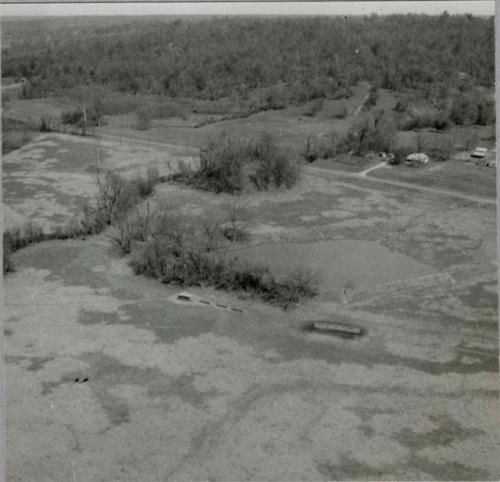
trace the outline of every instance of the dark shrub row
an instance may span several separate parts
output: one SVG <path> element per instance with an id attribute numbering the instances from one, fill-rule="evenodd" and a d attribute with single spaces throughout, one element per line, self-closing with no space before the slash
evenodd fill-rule
<path id="1" fill-rule="evenodd" d="M 340 136 L 333 132 L 329 137 L 308 137 L 301 154 L 305 161 L 310 163 L 318 159 L 328 159 L 346 153 L 352 153 L 357 155 L 361 155 L 370 152 L 390 152 L 393 147 L 396 128 L 392 117 L 383 111 L 378 111 L 373 114 L 367 114 L 360 118 L 349 130 L 344 136 Z"/>
<path id="2" fill-rule="evenodd" d="M 267 267 L 240 262 L 235 256 L 231 256 L 227 246 L 227 240 L 240 241 L 248 239 L 249 235 L 245 228 L 248 212 L 240 206 L 232 204 L 226 206 L 226 215 L 223 219 L 204 213 L 201 223 L 187 223 L 178 216 L 167 209 L 151 209 L 147 203 L 139 208 L 132 209 L 122 220 L 115 224 L 109 235 L 122 254 L 131 254 L 131 264 L 135 273 L 159 279 L 164 283 L 177 283 L 183 286 L 193 286 L 206 285 L 221 289 L 233 291 L 243 291 L 267 301 L 277 303 L 285 306 L 316 294 L 317 280 L 315 276 L 307 271 L 299 270 L 287 276 L 277 278 Z"/>
<path id="3" fill-rule="evenodd" d="M 214 223 L 203 223 L 202 227 L 180 222 L 178 218 L 166 215 L 158 216 L 152 216 L 157 221 L 150 224 L 148 235 L 149 239 L 132 250 L 132 259 L 131 264 L 135 273 L 159 279 L 165 283 L 177 283 L 183 286 L 193 286 L 206 285 L 230 291 L 243 291 L 267 301 L 280 304 L 285 307 L 302 299 L 313 296 L 317 293 L 317 279 L 312 272 L 298 270 L 288 276 L 276 277 L 267 267 L 240 262 L 236 257 L 231 257 L 222 245 L 221 235 L 223 227 Z M 134 218 L 136 226 L 143 223 Z M 139 229 L 141 236 L 146 233 Z M 151 218 L 149 211 L 146 215 Z"/>
<path id="4" fill-rule="evenodd" d="M 298 167 L 285 151 L 278 146 L 272 136 L 266 133 L 255 141 L 236 141 L 224 135 L 207 143 L 200 151 L 200 160 L 198 169 L 190 169 L 184 168 L 172 178 L 190 184 L 198 188 L 218 193 L 222 192 L 235 193 L 243 191 L 248 185 L 250 181 L 257 189 L 262 190 L 268 189 L 273 186 L 278 187 L 283 186 L 290 188 L 295 184 L 299 176 L 299 171 Z"/>

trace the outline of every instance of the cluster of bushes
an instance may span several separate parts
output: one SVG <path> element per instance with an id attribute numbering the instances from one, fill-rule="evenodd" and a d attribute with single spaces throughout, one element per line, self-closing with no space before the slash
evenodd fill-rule
<path id="1" fill-rule="evenodd" d="M 395 113 L 399 130 L 413 130 L 425 128 L 433 128 L 440 131 L 448 129 L 452 124 L 449 117 L 449 113 L 445 102 L 440 102 L 442 105 L 438 107 L 423 106 L 418 109 L 414 104 L 413 100 L 399 100 L 394 108 Z"/>
<path id="2" fill-rule="evenodd" d="M 143 130 L 141 131 L 149 130 L 151 127 L 153 118 L 150 109 L 147 107 L 142 107 L 136 111 L 137 122 L 136 127 L 137 130 Z"/>
<path id="3" fill-rule="evenodd" d="M 311 163 L 318 159 L 328 159 L 336 156 L 340 153 L 341 147 L 341 140 L 336 133 L 332 133 L 329 137 L 319 136 L 307 136 L 304 147 L 300 153 L 300 154 L 306 162 Z"/>
<path id="4" fill-rule="evenodd" d="M 471 125 L 475 124 L 482 125 L 487 125 L 495 122 L 495 102 L 493 98 L 489 98 L 476 92 L 472 91 L 460 95 L 455 98 L 452 103 L 449 115 L 452 122 L 458 125 Z"/>
<path id="5" fill-rule="evenodd" d="M 45 234 L 42 228 L 31 222 L 24 227 L 5 231 L 3 235 L 3 274 L 16 270 L 11 256 L 14 251 L 32 244 L 51 239 L 67 239 L 99 233 L 111 224 L 113 228 L 108 235 L 123 254 L 132 253 L 131 264 L 135 273 L 157 278 L 166 283 L 174 282 L 186 286 L 209 285 L 219 289 L 243 291 L 267 301 L 277 303 L 284 307 L 317 294 L 317 278 L 311 271 L 299 270 L 285 276 L 276 276 L 267 267 L 240 262 L 237 257 L 230 257 L 224 243 L 247 240 L 246 222 L 247 211 L 239 205 L 233 203 L 226 206 L 226 220 L 221 220 L 205 214 L 201 223 L 187 223 L 167 210 L 151 209 L 147 202 L 141 209 L 137 203 L 151 193 L 160 176 L 151 170 L 145 180 L 141 176 L 128 181 L 113 171 L 107 171 L 97 176 L 98 191 L 94 205 L 85 205 L 82 215 L 73 218 L 66 226 Z M 266 149 L 265 145 L 257 145 L 261 149 Z"/>
<path id="6" fill-rule="evenodd" d="M 204 252 L 190 246 L 179 250 L 179 245 L 174 242 L 169 244 L 170 239 L 160 238 L 154 238 L 145 245 L 141 252 L 132 263 L 135 273 L 155 277 L 166 283 L 176 282 L 184 286 L 203 285 L 212 286 L 217 289 L 232 291 L 243 291 L 267 301 L 279 304 L 286 308 L 289 304 L 298 303 L 301 299 L 311 297 L 317 294 L 316 282 L 314 274 L 304 271 L 297 271 L 287 276 L 277 277 L 265 266 L 241 263 L 235 258 L 228 258 L 221 253 L 215 252 Z"/>
<path id="7" fill-rule="evenodd" d="M 413 130 L 425 128 L 433 128 L 439 131 L 447 130 L 452 124 L 447 113 L 442 111 L 438 111 L 436 112 L 427 110 L 421 112 L 415 111 L 405 116 L 399 121 L 398 126 L 401 130 Z"/>
<path id="8" fill-rule="evenodd" d="M 29 123 L 9 118 L 2 116 L 2 154 L 6 154 L 12 151 L 20 148 L 31 141 L 35 130 L 36 130 L 36 126 Z"/>
<path id="9" fill-rule="evenodd" d="M 322 110 L 324 103 L 325 98 L 318 98 L 307 104 L 303 112 L 303 115 L 311 117 L 313 117 Z"/>
<path id="10" fill-rule="evenodd" d="M 348 115 L 348 111 L 346 106 L 343 106 L 334 113 L 332 117 L 336 119 L 345 119 Z"/>
<path id="11" fill-rule="evenodd" d="M 277 277 L 267 267 L 240 262 L 237 257 L 230 255 L 224 240 L 234 242 L 247 240 L 249 236 L 246 230 L 246 220 L 249 212 L 240 205 L 232 203 L 225 206 L 225 217 L 218 217 L 205 213 L 199 223 L 187 223 L 177 215 L 164 207 L 152 209 L 147 202 L 144 206 L 132 208 L 114 225 L 109 236 L 122 254 L 131 254 L 131 265 L 135 273 L 159 279 L 164 283 L 177 283 L 183 286 L 193 286 L 206 285 L 225 290 L 243 291 L 267 301 L 277 303 L 285 307 L 317 293 L 317 277 L 309 271 L 298 270 L 286 276 Z"/>
<path id="12" fill-rule="evenodd" d="M 447 91 L 439 101 L 435 103 L 435 107 L 422 108 L 418 109 L 413 106 L 411 102 L 405 101 L 400 101 L 396 104 L 395 111 L 398 115 L 398 127 L 403 130 L 414 130 L 424 128 L 433 128 L 440 131 L 448 129 L 454 124 L 459 125 L 488 125 L 495 122 L 495 103 L 493 98 L 489 98 L 483 93 L 473 88 L 469 88 L 469 90 L 463 91 L 457 91 L 454 95 Z"/>
<path id="13" fill-rule="evenodd" d="M 415 152 L 415 149 L 408 146 L 399 146 L 401 147 L 396 147 L 390 152 L 393 156 L 389 158 L 388 163 L 391 165 L 399 165 L 404 162 L 409 155 Z"/>
<path id="14" fill-rule="evenodd" d="M 156 184 L 160 181 L 160 177 L 156 169 L 150 169 L 145 177 L 137 176 L 131 179 L 126 179 L 114 171 L 99 171 L 96 176 L 98 191 L 92 204 L 86 203 L 83 207 L 81 213 L 71 218 L 65 226 L 58 226 L 54 231 L 47 233 L 36 223 L 28 223 L 24 227 L 5 230 L 3 234 L 3 255 L 4 273 L 15 270 L 11 257 L 12 253 L 24 247 L 44 241 L 58 239 L 72 239 L 100 233 L 113 223 L 119 223 L 133 207 L 152 193 Z"/>
<path id="15" fill-rule="evenodd" d="M 317 279 L 314 274 L 307 271 L 299 270 L 287 276 L 277 277 L 267 267 L 253 264 L 240 262 L 237 257 L 229 255 L 223 244 L 226 223 L 221 223 L 206 215 L 203 222 L 198 224 L 184 222 L 176 216 L 164 211 L 152 211 L 147 207 L 143 211 L 137 210 L 117 229 L 113 239 L 124 254 L 132 252 L 131 265 L 135 273 L 159 279 L 164 283 L 175 283 L 185 286 L 196 286 L 205 285 L 220 289 L 235 291 L 243 291 L 267 301 L 277 303 L 285 307 L 292 303 L 297 303 L 303 298 L 314 296 L 317 292 Z"/>
<path id="16" fill-rule="evenodd" d="M 451 157 L 455 148 L 455 139 L 451 136 L 441 138 L 438 144 L 433 143 L 432 145 L 423 146 L 420 150 L 424 152 L 429 155 L 431 159 L 435 161 L 442 162 L 448 161 Z"/>
<path id="17" fill-rule="evenodd" d="M 51 238 L 50 235 L 46 234 L 40 226 L 33 222 L 29 222 L 22 227 L 17 227 L 3 231 L 3 272 L 4 274 L 15 271 L 15 266 L 12 257 L 12 253 L 27 246 L 41 242 Z"/>
<path id="18" fill-rule="evenodd" d="M 12 251 L 9 245 L 5 243 L 5 240 L 3 243 L 3 274 L 5 275 L 7 273 L 16 271 L 15 270 L 15 266 L 12 257 Z"/>
<path id="19" fill-rule="evenodd" d="M 374 152 L 390 152 L 393 147 L 393 143 L 396 132 L 396 128 L 393 118 L 383 111 L 379 111 L 372 115 L 365 115 L 355 124 L 351 127 L 342 143 L 343 148 L 358 155 L 373 151 Z"/>
<path id="20" fill-rule="evenodd" d="M 268 189 L 272 186 L 285 186 L 289 188 L 293 186 L 299 177 L 299 168 L 289 156 L 287 152 L 280 148 L 270 134 L 266 133 L 254 141 L 238 141 L 230 138 L 225 134 L 214 140 L 209 141 L 200 151 L 200 160 L 198 168 L 194 169 L 185 168 L 173 176 L 173 179 L 188 183 L 202 189 L 218 193 L 222 192 L 235 193 L 243 191 L 250 182 L 259 190 Z"/>
<path id="21" fill-rule="evenodd" d="M 284 86 L 274 85 L 265 89 L 261 94 L 258 99 L 258 106 L 253 108 L 254 111 L 273 110 L 279 110 L 285 108 L 291 101 L 289 94 L 285 90 Z"/>
<path id="22" fill-rule="evenodd" d="M 79 108 L 69 110 L 61 112 L 61 123 L 64 125 L 72 125 L 78 127 L 81 131 L 84 136 L 88 128 L 97 126 L 102 125 L 103 119 L 103 113 L 96 110 L 92 108 L 90 109 L 86 109 L 85 111 L 80 108 Z"/>
<path id="23" fill-rule="evenodd" d="M 328 137 L 308 137 L 301 154 L 305 161 L 310 163 L 318 159 L 328 159 L 346 153 L 351 153 L 357 155 L 362 155 L 368 152 L 390 152 L 393 148 L 396 129 L 393 118 L 383 111 L 377 111 L 373 115 L 367 114 L 360 118 L 349 130 L 344 136 L 339 136 L 333 133 Z"/>
<path id="24" fill-rule="evenodd" d="M 138 175 L 130 179 L 126 179 L 115 171 L 109 170 L 102 172 L 98 172 L 96 176 L 98 191 L 95 200 L 95 207 L 87 207 L 91 214 L 94 209 L 94 214 L 97 219 L 96 224 L 110 225 L 114 222 L 119 220 L 134 206 L 153 193 L 155 185 L 160 182 L 160 177 L 157 169 L 149 168 L 145 177 Z"/>
<path id="25" fill-rule="evenodd" d="M 237 242 L 245 241 L 249 239 L 249 234 L 247 230 L 248 211 L 241 205 L 237 203 L 228 203 L 225 208 L 227 221 L 222 227 L 223 236 L 230 241 Z"/>
<path id="26" fill-rule="evenodd" d="M 56 132 L 60 131 L 61 125 L 61 123 L 55 118 L 50 116 L 42 115 L 38 123 L 38 128 L 39 132 Z"/>
<path id="27" fill-rule="evenodd" d="M 368 110 L 375 106 L 377 102 L 379 94 L 378 92 L 378 88 L 376 85 L 372 85 L 369 91 L 368 96 L 365 101 L 363 107 L 364 110 Z"/>

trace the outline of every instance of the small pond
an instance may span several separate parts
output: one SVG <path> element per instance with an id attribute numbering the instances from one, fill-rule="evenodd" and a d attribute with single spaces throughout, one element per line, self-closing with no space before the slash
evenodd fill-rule
<path id="1" fill-rule="evenodd" d="M 364 288 L 372 288 L 378 284 L 437 273 L 436 269 L 428 265 L 422 264 L 410 257 L 390 250 L 377 242 L 357 240 L 333 240 L 308 243 L 278 243 L 264 244 L 231 252 L 242 261 L 250 261 L 266 265 L 274 272 L 287 273 L 298 267 L 305 267 L 310 268 L 318 272 L 321 280 L 320 291 L 324 294 L 331 292 L 340 292 L 348 285 L 353 284 L 355 289 Z"/>

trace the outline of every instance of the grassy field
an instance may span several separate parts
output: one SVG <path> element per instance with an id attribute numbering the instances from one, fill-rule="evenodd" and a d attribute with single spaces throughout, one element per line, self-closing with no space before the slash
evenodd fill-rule
<path id="1" fill-rule="evenodd" d="M 362 104 L 368 90 L 368 84 L 362 83 L 355 88 L 352 97 L 345 99 L 326 101 L 316 115 L 312 117 L 304 114 L 307 110 L 307 105 L 301 106 L 293 106 L 278 110 L 270 110 L 254 114 L 247 117 L 224 120 L 197 127 L 201 122 L 211 119 L 216 120 L 225 114 L 189 114 L 186 119 L 153 120 L 151 129 L 144 131 L 135 130 L 136 122 L 135 114 L 129 114 L 122 116 L 106 116 L 108 125 L 98 128 L 96 132 L 109 133 L 115 135 L 129 136 L 142 139 L 196 147 L 200 147 L 207 139 L 224 130 L 230 132 L 231 136 L 243 139 L 247 139 L 258 136 L 264 131 L 272 134 L 282 146 L 287 147 L 294 157 L 299 157 L 308 136 L 328 136 L 334 131 L 338 133 L 345 133 L 352 123 L 356 112 Z M 348 116 L 344 119 L 335 118 L 335 114 L 345 106 Z"/>
<path id="2" fill-rule="evenodd" d="M 5 277 L 6 397 L 9 478 L 13 480 L 116 480 L 156 480 L 159 473 L 166 480 L 244 480 L 251 472 L 258 480 L 329 480 L 341 478 L 443 480 L 456 471 L 469 480 L 491 480 L 499 472 L 495 428 L 489 414 L 496 414 L 497 353 L 496 209 L 436 195 L 411 196 L 365 180 L 363 187 L 307 175 L 291 190 L 245 193 L 236 199 L 248 209 L 249 242 L 235 244 L 232 254 L 252 244 L 252 261 L 275 259 L 289 267 L 299 263 L 317 267 L 321 276 L 320 297 L 285 311 L 257 300 L 204 286 L 190 287 L 189 292 L 204 303 L 187 303 L 175 299 L 184 288 L 133 275 L 126 259 L 118 257 L 106 233 L 84 240 L 48 241 L 14 253 L 15 272 Z M 86 162 L 92 162 L 93 141 L 52 134 L 8 156 L 5 205 L 22 215 L 25 208 L 38 223 L 53 214 L 70 215 L 61 209 L 89 194 L 90 184 L 83 184 Z M 188 221 L 204 223 L 236 198 L 164 182 L 150 202 L 177 211 Z M 154 160 L 142 145 L 108 143 L 103 158 L 111 165 L 121 165 L 123 172 Z M 343 321 L 363 328 L 365 335 L 354 340 L 311 332 L 311 323 L 317 319 Z M 427 451 L 422 448 L 430 436 L 444 442 Z M 331 433 L 349 434 L 340 443 Z M 346 459 L 346 446 L 355 448 Z"/>
<path id="3" fill-rule="evenodd" d="M 463 162 L 451 160 L 446 162 L 434 163 L 423 167 L 417 168 L 410 167 L 403 165 L 397 166 L 387 169 L 383 169 L 372 171 L 369 176 L 408 182 L 424 186 L 447 189 L 458 192 L 488 197 L 496 198 L 496 169 L 484 166 L 479 166 L 472 162 Z"/>
<path id="4" fill-rule="evenodd" d="M 26 121 L 31 121 L 38 123 L 42 117 L 51 118 L 60 120 L 62 111 L 73 109 L 78 105 L 75 101 L 67 98 L 42 98 L 40 99 L 22 99 L 9 101 L 4 107 L 3 111 L 3 115 L 11 118 Z"/>
<path id="5" fill-rule="evenodd" d="M 334 132 L 339 135 L 344 135 L 362 111 L 362 107 L 369 88 L 369 84 L 361 83 L 354 89 L 351 98 L 323 101 L 315 115 L 308 115 L 311 104 L 261 112 L 246 117 L 223 120 L 226 115 L 234 114 L 234 106 L 230 100 L 215 102 L 195 102 L 181 99 L 179 103 L 186 113 L 185 118 L 154 119 L 149 130 L 137 130 L 137 114 L 131 113 L 106 117 L 106 125 L 96 129 L 96 134 L 111 134 L 118 140 L 134 139 L 178 145 L 197 149 L 222 131 L 228 132 L 231 138 L 246 140 L 257 137 L 264 131 L 272 134 L 280 146 L 286 148 L 293 158 L 300 159 L 308 137 L 318 139 L 327 138 Z M 486 196 L 494 196 L 496 191 L 494 171 L 488 168 L 481 168 L 473 164 L 454 160 L 440 164 L 432 164 L 422 169 L 412 169 L 405 166 L 373 172 L 371 176 L 377 176 Z M 396 146 L 424 151 L 438 148 L 471 149 L 478 145 L 492 149 L 496 143 L 492 126 L 477 127 L 454 127 L 444 132 L 436 132 L 430 129 L 416 131 L 398 131 L 395 140 Z M 59 117 L 61 111 L 76 105 L 68 99 L 32 99 L 9 102 L 5 115 L 26 119 L 33 119 L 42 115 Z M 360 172 L 381 161 L 376 155 L 360 156 L 341 155 L 333 159 L 317 160 L 314 165 L 349 172 Z M 411 93 L 397 93 L 379 90 L 376 108 L 391 111 L 399 100 L 411 97 Z M 21 146 L 26 136 L 23 132 L 8 131 L 10 149 Z M 337 114 L 345 109 L 346 118 L 339 118 Z"/>
<path id="6" fill-rule="evenodd" d="M 312 165 L 318 167 L 349 172 L 360 172 L 382 161 L 378 155 L 365 156 L 345 155 L 338 156 L 332 159 L 324 159 L 315 161 Z"/>
<path id="7" fill-rule="evenodd" d="M 177 169 L 177 163 L 182 161 L 189 163 L 195 153 L 191 149 L 172 146 L 154 146 L 134 145 L 116 140 L 101 140 L 56 133 L 40 134 L 35 140 L 19 149 L 11 152 L 3 157 L 3 178 L 4 222 L 7 229 L 28 221 L 38 222 L 48 230 L 67 222 L 70 217 L 79 212 L 86 199 L 90 199 L 95 191 L 95 170 L 98 165 L 102 168 L 115 169 L 127 175 L 144 174 L 148 168 L 156 168 L 161 174 L 166 175 Z"/>

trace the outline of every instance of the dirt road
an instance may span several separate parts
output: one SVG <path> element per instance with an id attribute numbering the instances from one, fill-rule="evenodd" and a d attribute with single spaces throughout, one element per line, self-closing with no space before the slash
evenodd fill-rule
<path id="1" fill-rule="evenodd" d="M 148 147 L 153 147 L 165 149 L 166 148 L 181 148 L 185 150 L 192 150 L 194 153 L 198 149 L 187 147 L 183 145 L 174 144 L 163 142 L 153 141 L 136 137 L 128 136 L 130 135 L 124 136 L 100 132 L 99 134 L 92 138 L 98 142 L 101 140 L 108 140 L 126 144 L 137 145 Z"/>
<path id="2" fill-rule="evenodd" d="M 358 106 L 353 115 L 355 117 L 357 117 L 363 108 L 365 104 L 369 97 L 369 94 L 366 94 L 361 103 L 360 106 Z"/>
<path id="3" fill-rule="evenodd" d="M 309 174 L 333 179 L 339 177 L 346 179 L 361 179 L 371 181 L 371 182 L 424 192 L 451 197 L 488 205 L 496 205 L 496 199 L 487 198 L 444 189 L 428 187 L 410 183 L 399 181 L 369 177 L 369 172 L 382 167 L 386 163 L 380 163 L 360 173 L 355 173 L 312 166 L 308 166 L 304 167 L 304 171 Z M 143 146 L 160 147 L 177 147 L 173 145 L 161 142 L 147 140 L 143 139 L 119 136 L 111 134 L 99 134 L 99 138 L 133 144 L 138 144 Z M 357 110 L 355 114 L 359 113 L 360 108 L 362 108 L 363 103 Z"/>
<path id="4" fill-rule="evenodd" d="M 373 171 L 387 166 L 387 164 L 386 162 L 382 162 L 378 164 L 367 169 L 357 174 L 361 177 L 366 177 L 368 173 L 372 172 Z"/>
<path id="5" fill-rule="evenodd" d="M 345 179 L 361 179 L 365 181 L 393 186 L 408 189 L 461 199 L 477 203 L 491 205 L 496 205 L 496 199 L 487 198 L 479 196 L 469 195 L 450 190 L 428 187 L 405 182 L 386 179 L 375 178 L 365 175 L 372 169 L 380 167 L 380 164 L 362 173 L 354 173 L 337 170 L 308 166 L 304 167 L 304 171 L 311 175 L 323 177 L 330 179 L 340 178 Z"/>

